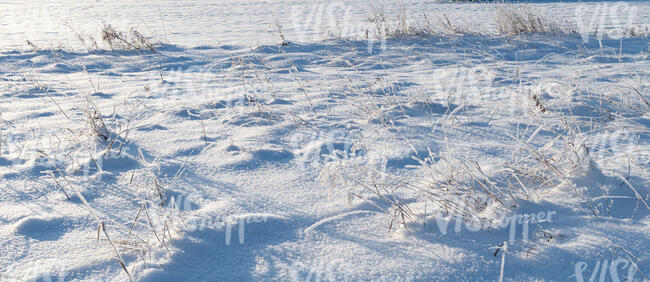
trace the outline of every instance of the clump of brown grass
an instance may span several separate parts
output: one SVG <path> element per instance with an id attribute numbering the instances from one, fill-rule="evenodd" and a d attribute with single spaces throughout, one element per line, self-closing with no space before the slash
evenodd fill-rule
<path id="1" fill-rule="evenodd" d="M 157 45 L 151 38 L 147 38 L 144 34 L 133 28 L 128 32 L 119 31 L 109 24 L 103 24 L 102 33 L 101 37 L 103 41 L 109 45 L 112 50 L 149 50 L 155 53 L 156 52 L 155 45 Z"/>
<path id="2" fill-rule="evenodd" d="M 578 32 L 575 24 L 568 21 L 564 21 L 534 10 L 529 5 L 499 5 L 496 9 L 496 28 L 499 33 L 505 35 L 511 35 L 537 33 L 554 34 L 570 34 Z"/>

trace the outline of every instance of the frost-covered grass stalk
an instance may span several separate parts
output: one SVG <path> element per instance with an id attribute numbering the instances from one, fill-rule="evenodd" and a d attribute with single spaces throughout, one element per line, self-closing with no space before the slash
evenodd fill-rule
<path id="1" fill-rule="evenodd" d="M 510 36 L 524 34 L 544 34 L 551 35 L 574 34 L 578 32 L 577 24 L 571 20 L 561 19 L 551 15 L 545 10 L 538 8 L 534 8 L 527 4 L 484 4 L 494 8 L 494 31 L 486 30 L 478 23 L 451 17 L 445 13 L 433 13 L 427 12 L 417 13 L 409 11 L 402 7 L 395 13 L 391 14 L 374 8 L 368 18 L 371 27 L 366 32 L 366 37 L 387 38 L 414 37 L 427 37 L 439 35 L 460 34 L 486 35 L 493 34 Z M 640 26 L 626 27 L 625 36 L 647 37 L 648 28 Z"/>
<path id="2" fill-rule="evenodd" d="M 139 31 L 133 28 L 128 32 L 119 31 L 109 24 L 104 24 L 102 30 L 101 38 L 106 43 L 107 43 L 112 50 L 149 50 L 155 53 L 156 51 L 155 46 L 161 43 L 159 42 L 154 42 L 151 38 L 147 37 Z"/>
<path id="3" fill-rule="evenodd" d="M 79 199 L 87 211 L 96 219 L 98 247 L 103 241 L 108 242 L 117 260 L 129 279 L 133 280 L 134 269 L 127 269 L 128 262 L 123 255 L 127 253 L 136 253 L 146 266 L 152 254 L 162 251 L 171 255 L 170 242 L 174 236 L 177 226 L 183 221 L 179 208 L 173 200 L 169 203 L 166 191 L 176 185 L 184 170 L 184 164 L 170 180 L 162 175 L 157 160 L 148 160 L 142 150 L 128 142 L 129 133 L 133 128 L 131 124 L 141 106 L 125 104 L 126 113 L 119 114 L 116 110 L 109 116 L 102 114 L 101 104 L 94 101 L 91 95 L 87 95 L 81 105 L 70 110 L 59 108 L 69 119 L 70 125 L 65 131 L 69 136 L 56 136 L 56 140 L 66 140 L 54 150 L 68 152 L 62 156 L 54 156 L 47 152 L 53 148 L 38 150 L 40 156 L 46 159 L 51 170 L 45 172 L 65 195 L 68 200 Z M 105 212 L 104 207 L 95 207 L 95 203 L 86 199 L 84 186 L 85 182 L 114 190 L 135 191 L 135 200 L 140 204 L 133 212 L 132 220 L 128 221 Z M 136 164 L 133 169 L 118 172 L 118 178 L 103 178 L 103 167 L 107 161 L 118 162 L 118 168 L 123 165 Z M 94 92 L 100 91 L 93 86 Z"/>
<path id="4" fill-rule="evenodd" d="M 570 34 L 578 32 L 575 24 L 571 22 L 553 17 L 541 11 L 534 10 L 531 6 L 520 4 L 504 4 L 496 6 L 496 28 L 499 34 L 508 35 L 527 34 L 531 33 L 554 34 Z"/>
<path id="5" fill-rule="evenodd" d="M 587 194 L 574 182 L 574 178 L 600 169 L 592 156 L 592 149 L 585 142 L 585 130 L 593 131 L 604 127 L 615 118 L 640 117 L 649 111 L 647 94 L 633 87 L 620 96 L 597 94 L 567 86 L 562 99 L 550 101 L 539 88 L 524 88 L 513 84 L 513 95 L 525 97 L 526 111 L 522 117 L 514 116 L 510 123 L 527 122 L 529 127 L 523 135 L 517 127 L 504 128 L 502 134 L 512 141 L 503 145 L 504 151 L 513 152 L 512 159 L 498 165 L 482 163 L 479 159 L 468 158 L 451 143 L 445 143 L 441 148 L 451 148 L 451 151 L 430 153 L 426 156 L 419 156 L 417 169 L 426 173 L 430 178 L 404 178 L 378 169 L 359 162 L 341 158 L 325 168 L 320 178 L 339 187 L 360 187 L 371 196 L 388 204 L 393 209 L 388 213 L 399 219 L 403 226 L 414 217 L 409 207 L 402 198 L 402 190 L 413 191 L 446 213 L 479 224 L 490 222 L 517 207 L 522 200 L 538 199 L 539 193 L 562 187 L 580 199 L 582 209 L 595 216 L 604 216 L 602 208 L 596 205 L 594 195 Z M 551 35 L 576 33 L 575 27 L 572 23 L 559 20 L 534 10 L 530 6 L 509 4 L 496 6 L 496 25 L 499 34 L 512 35 L 535 33 Z M 392 85 L 378 77 L 366 90 L 352 86 L 346 87 L 353 105 L 362 115 L 386 128 L 399 132 L 388 112 L 395 107 L 402 108 L 412 102 L 398 93 L 383 85 Z M 392 38 L 407 36 L 428 36 L 436 34 L 430 21 L 420 25 L 402 9 L 394 18 L 375 10 L 369 20 L 374 23 L 376 35 Z M 441 136 L 446 136 L 449 129 L 453 128 L 458 116 L 469 114 L 466 107 L 451 108 L 449 103 L 446 113 L 436 121 L 433 130 L 438 130 Z M 640 194 L 632 184 L 625 187 L 634 193 L 633 198 L 644 208 L 648 208 L 644 195 Z M 459 30 L 445 17 L 446 29 L 454 32 Z M 367 197 L 352 189 L 352 196 L 368 201 Z M 540 139 L 541 132 L 548 132 L 555 137 L 548 139 Z M 450 98 L 463 93 L 443 92 Z M 586 114 L 573 109 L 587 109 Z M 357 146 L 362 147 L 372 147 L 372 143 Z M 498 108 L 494 111 L 504 111 L 512 109 Z M 375 92 L 374 87 L 382 91 Z"/>

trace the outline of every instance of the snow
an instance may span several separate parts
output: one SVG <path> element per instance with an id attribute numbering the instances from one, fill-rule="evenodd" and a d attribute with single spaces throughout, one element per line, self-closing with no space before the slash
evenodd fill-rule
<path id="1" fill-rule="evenodd" d="M 372 8 L 368 1 L 95 1 L 82 3 L 64 0 L 39 3 L 4 1 L 0 10 L 0 63 L 0 280 L 109 280 L 113 281 L 244 280 L 370 280 L 393 281 L 432 280 L 516 280 L 646 279 L 650 273 L 650 175 L 649 48 L 647 36 L 612 38 L 612 30 L 629 25 L 648 26 L 649 2 L 544 2 L 530 5 L 560 18 L 574 19 L 579 11 L 619 11 L 605 14 L 605 37 L 581 34 L 535 34 L 504 36 L 494 32 L 494 4 L 417 1 L 405 3 L 405 12 L 418 16 L 424 12 L 440 15 L 487 32 L 480 34 L 445 34 L 366 40 L 364 34 Z M 88 34 L 101 43 L 102 21 L 126 32 L 132 27 L 163 42 L 153 51 L 92 48 Z M 374 1 L 374 7 L 390 15 L 401 13 L 390 1 Z M 284 45 L 275 23 L 281 24 Z"/>

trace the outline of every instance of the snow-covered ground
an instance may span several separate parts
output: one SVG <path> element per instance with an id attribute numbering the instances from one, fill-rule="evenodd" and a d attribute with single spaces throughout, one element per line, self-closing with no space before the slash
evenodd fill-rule
<path id="1" fill-rule="evenodd" d="M 650 46 L 647 41 L 650 7 L 647 1 L 613 2 L 545 2 L 528 6 L 535 12 L 575 23 L 576 34 L 498 34 L 495 4 L 409 1 L 400 6 L 387 1 L 113 1 L 60 1 L 32 2 L 0 1 L 0 239 L 0 280 L 140 280 L 144 281 L 341 280 L 509 280 L 592 281 L 647 280 L 650 276 Z M 424 36 L 380 36 L 368 17 L 382 12 L 400 28 L 399 15 L 417 28 L 428 16 L 441 29 Z M 156 43 L 155 50 L 112 50 L 102 39 L 103 24 L 128 33 L 132 27 Z M 622 36 L 629 27 L 647 33 Z M 445 29 L 446 19 L 459 30 Z"/>

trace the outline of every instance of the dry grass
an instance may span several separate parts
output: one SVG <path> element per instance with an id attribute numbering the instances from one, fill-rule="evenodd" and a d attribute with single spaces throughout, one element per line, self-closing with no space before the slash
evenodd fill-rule
<path id="1" fill-rule="evenodd" d="M 419 15 L 410 14 L 406 9 L 402 7 L 397 14 L 392 16 L 383 11 L 377 10 L 373 6 L 373 11 L 368 17 L 371 28 L 366 31 L 366 38 L 390 38 L 413 37 L 425 37 L 438 35 L 461 34 L 475 34 L 479 33 L 477 29 L 470 28 L 466 26 L 450 20 L 446 14 L 436 15 L 430 15 L 426 13 Z"/>
<path id="2" fill-rule="evenodd" d="M 68 120 L 68 125 L 63 136 L 55 136 L 57 140 L 64 140 L 56 150 L 68 152 L 64 157 L 54 156 L 54 152 L 38 151 L 41 157 L 45 158 L 52 168 L 45 172 L 68 199 L 76 198 L 95 219 L 97 226 L 97 237 L 98 247 L 103 242 L 107 242 L 120 266 L 124 271 L 129 280 L 133 280 L 134 269 L 127 268 L 129 261 L 125 260 L 124 254 L 138 254 L 145 263 L 152 253 L 163 251 L 171 255 L 170 245 L 175 227 L 182 222 L 178 208 L 175 204 L 168 204 L 166 191 L 177 182 L 183 171 L 184 164 L 171 181 L 160 174 L 156 159 L 148 162 L 141 151 L 127 143 L 128 135 L 132 128 L 132 118 L 139 109 L 139 105 L 126 105 L 127 114 L 117 114 L 117 106 L 112 115 L 103 115 L 98 105 L 93 101 L 92 96 L 87 95 L 82 105 L 66 111 L 59 107 L 60 111 Z M 87 200 L 84 195 L 85 185 L 92 185 L 97 188 L 108 189 L 117 189 L 118 193 L 123 191 L 132 195 L 141 204 L 132 211 L 135 219 L 129 221 L 100 211 L 104 208 L 96 206 L 102 204 Z M 102 174 L 102 161 L 97 155 L 104 159 L 109 158 L 134 158 L 127 154 L 127 149 L 132 154 L 135 149 L 140 153 L 137 159 L 138 168 L 120 172 L 116 182 L 111 178 L 106 179 L 94 177 L 93 173 Z M 95 92 L 100 91 L 93 86 Z"/>
<path id="3" fill-rule="evenodd" d="M 496 11 L 496 28 L 499 34 L 506 35 L 528 34 L 532 33 L 555 34 L 568 34 L 577 33 L 576 25 L 568 21 L 564 21 L 553 17 L 541 12 L 533 10 L 532 6 L 524 5 L 514 5 L 506 4 L 497 6 Z"/>
<path id="4" fill-rule="evenodd" d="M 149 50 L 155 53 L 156 51 L 155 47 L 157 44 L 152 39 L 147 37 L 137 30 L 133 28 L 128 32 L 119 31 L 109 24 L 104 24 L 102 29 L 101 38 L 113 50 Z"/>
<path id="5" fill-rule="evenodd" d="M 425 37 L 439 35 L 472 34 L 477 35 L 484 35 L 488 33 L 476 23 L 462 21 L 458 19 L 450 19 L 447 14 L 436 14 L 432 15 L 425 13 L 417 15 L 402 8 L 395 14 L 390 15 L 383 11 L 376 10 L 373 6 L 373 10 L 368 18 L 371 28 L 366 31 L 366 37 L 382 38 L 419 37 Z M 531 34 L 535 33 L 548 34 L 568 34 L 577 33 L 576 23 L 555 18 L 542 11 L 533 10 L 531 6 L 523 4 L 494 4 L 496 9 L 495 22 L 496 33 L 503 35 Z M 638 29 L 628 33 L 642 33 Z"/>
<path id="6" fill-rule="evenodd" d="M 646 39 L 650 36 L 650 26 L 645 26 L 635 25 L 637 26 L 632 26 L 625 29 L 624 34 L 624 36 L 629 37 L 638 37 Z"/>
<path id="7" fill-rule="evenodd" d="M 395 175 L 372 165 L 374 160 L 356 157 L 355 152 L 334 152 L 330 163 L 326 165 L 319 176 L 319 180 L 330 184 L 332 188 L 377 206 L 391 216 L 390 229 L 399 226 L 407 227 L 408 222 L 416 219 L 404 197 L 412 198 L 415 193 L 419 201 L 433 204 L 430 208 L 481 226 L 491 225 L 493 221 L 509 213 L 518 206 L 521 200 L 539 200 L 539 195 L 561 187 L 578 198 L 580 208 L 597 217 L 606 215 L 595 203 L 595 195 L 587 195 L 574 183 L 574 179 L 595 168 L 590 149 L 585 141 L 583 128 L 605 126 L 614 117 L 644 116 L 650 109 L 650 104 L 641 90 L 633 88 L 617 97 L 605 97 L 571 88 L 563 89 L 559 92 L 572 97 L 574 105 L 566 105 L 563 99 L 549 101 L 536 87 L 519 89 L 521 96 L 529 100 L 525 120 L 518 116 L 512 116 L 514 123 L 527 123 L 527 129 L 523 132 L 506 129 L 501 134 L 510 138 L 511 142 L 504 144 L 504 151 L 512 152 L 512 156 L 500 164 L 482 162 L 465 156 L 465 152 L 452 142 L 439 145 L 442 150 L 417 159 L 419 164 L 413 168 L 418 172 L 418 177 Z M 364 94 L 364 90 L 349 86 L 350 102 L 369 118 L 377 116 L 384 117 L 379 125 L 395 132 L 400 131 L 381 110 L 405 103 L 398 95 L 389 91 L 373 95 Z M 434 131 L 440 131 L 441 136 L 453 135 L 453 132 L 446 132 L 463 112 L 460 106 L 435 119 Z M 647 202 L 634 185 L 623 178 L 620 186 L 631 191 L 641 208 L 649 208 Z M 601 114 L 602 118 L 585 118 L 570 111 L 574 107 L 590 107 L 593 114 Z M 350 140 L 354 148 L 372 147 L 372 141 Z M 545 137 L 540 136 L 540 132 L 546 132 Z M 418 153 L 414 148 L 413 152 L 417 157 Z M 385 209 L 381 203 L 388 204 Z M 548 138 L 549 132 L 554 137 Z"/>

